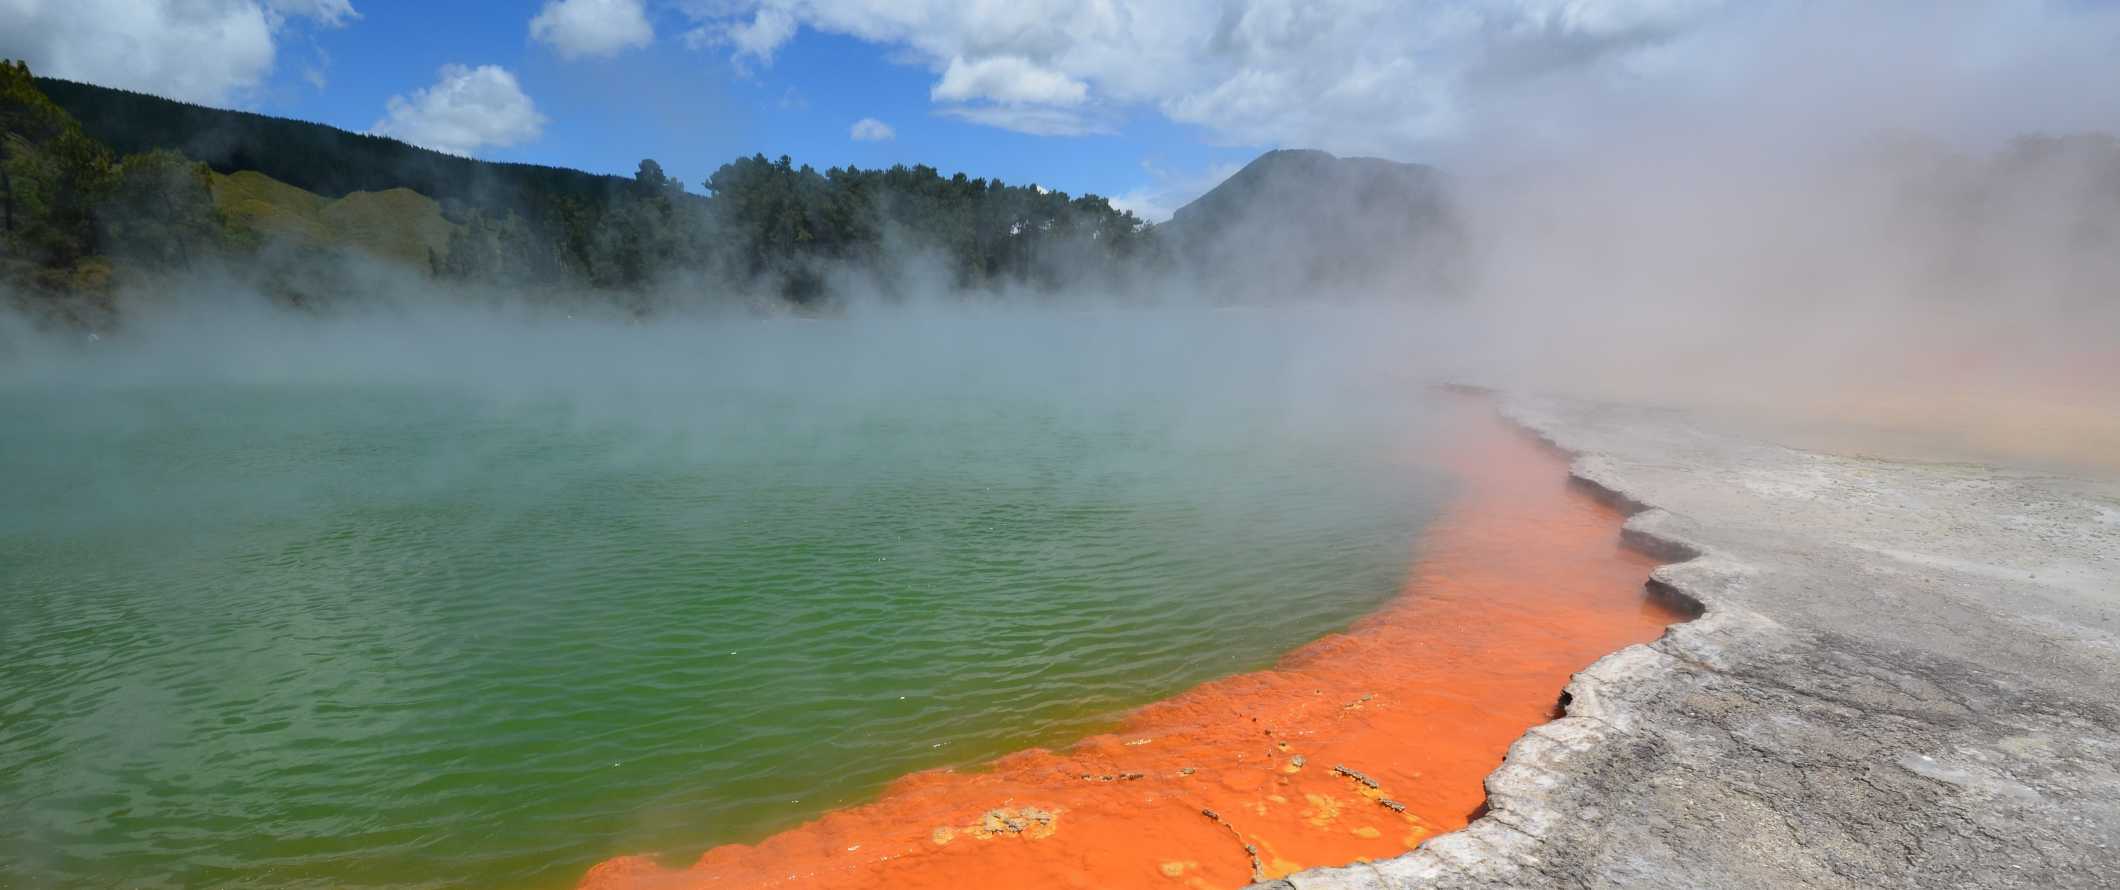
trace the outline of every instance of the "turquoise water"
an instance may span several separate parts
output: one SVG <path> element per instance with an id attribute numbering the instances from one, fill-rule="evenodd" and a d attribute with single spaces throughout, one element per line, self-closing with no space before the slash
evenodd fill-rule
<path id="1" fill-rule="evenodd" d="M 602 857 L 643 850 L 683 858 L 864 800 L 901 773 L 1079 737 L 1128 707 L 1246 668 L 1346 624 L 1395 592 L 1443 483 L 1415 458 L 1426 411 L 1411 390 L 1262 321 L 1195 323 L 1168 336 L 1103 323 L 998 321 L 880 332 L 852 323 L 751 323 L 680 336 L 611 330 L 517 338 L 484 354 L 461 337 L 312 334 L 273 347 L 142 354 L 107 374 L 44 369 L 0 390 L 0 886 L 564 887 Z"/>

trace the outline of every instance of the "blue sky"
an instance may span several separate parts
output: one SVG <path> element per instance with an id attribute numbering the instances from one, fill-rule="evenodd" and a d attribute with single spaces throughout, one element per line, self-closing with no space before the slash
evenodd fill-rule
<path id="1" fill-rule="evenodd" d="M 894 55 L 893 49 L 847 36 L 804 30 L 779 49 L 770 65 L 733 63 L 725 53 L 668 39 L 610 57 L 569 59 L 527 36 L 528 13 L 496 14 L 490 2 L 369 0 L 359 7 L 360 19 L 337 28 L 306 28 L 302 40 L 289 42 L 266 87 L 247 105 L 255 110 L 363 131 L 377 123 L 389 98 L 429 86 L 445 64 L 497 65 L 510 70 L 549 121 L 535 140 L 475 151 L 483 157 L 630 175 L 643 157 L 651 157 L 696 190 L 718 164 L 747 153 L 786 154 L 817 167 L 927 163 L 946 171 L 1040 184 L 1073 193 L 1125 194 L 1156 185 L 1149 168 L 1194 170 L 1247 161 L 1263 147 L 1211 144 L 1210 133 L 1148 113 L 1127 114 L 1112 133 L 1054 136 L 1019 133 L 938 114 L 929 99 L 934 72 Z M 864 117 L 883 121 L 895 135 L 887 141 L 856 141 L 849 129 Z M 321 66 L 322 88 L 305 76 Z"/>
<path id="2" fill-rule="evenodd" d="M 544 122 L 535 135 L 468 147 L 475 156 L 630 175 L 641 158 L 653 158 L 695 191 L 718 164 L 749 153 L 784 154 L 817 167 L 927 163 L 945 171 L 1039 184 L 1073 193 L 1131 195 L 1146 213 L 1168 212 L 1151 197 L 1174 186 L 1189 195 L 1269 147 L 1224 139 L 1200 126 L 1177 123 L 1149 108 L 1110 108 L 1093 133 L 1041 136 L 940 114 L 929 95 L 938 78 L 933 66 L 897 45 L 801 27 L 766 59 L 736 57 L 727 41 L 686 40 L 698 21 L 676 5 L 643 5 L 654 38 L 613 52 L 569 55 L 549 40 L 533 40 L 529 24 L 540 8 L 453 0 L 336 0 L 346 13 L 303 16 L 300 5 L 265 5 L 273 46 L 272 62 L 254 81 L 206 96 L 131 77 L 72 71 L 25 52 L 40 71 L 366 131 L 378 126 L 392 97 L 409 97 L 436 84 L 446 66 L 495 66 L 508 72 Z M 882 121 L 892 136 L 858 141 L 849 132 L 862 119 Z M 417 143 L 416 133 L 392 132 Z"/>
<path id="3" fill-rule="evenodd" d="M 741 154 L 788 155 L 815 166 L 911 164 L 1097 194 L 1158 219 L 1268 148 L 1303 147 L 1474 170 L 1656 138 L 1783 140 L 1842 128 L 1968 136 L 2120 128 L 2112 88 L 2120 44 L 2117 4 L 2059 0 L 1890 0 L 1842 5 L 1724 0 L 880 0 L 535 0 L 511 5 L 438 0 L 0 0 L 0 57 L 26 59 L 37 72 L 376 132 L 463 154 L 627 174 L 647 156 L 694 188 L 718 165 Z"/>

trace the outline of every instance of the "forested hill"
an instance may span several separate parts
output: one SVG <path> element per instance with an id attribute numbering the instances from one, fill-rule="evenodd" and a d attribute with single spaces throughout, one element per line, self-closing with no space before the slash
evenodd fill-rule
<path id="1" fill-rule="evenodd" d="M 772 298 L 808 305 L 828 303 L 850 289 L 936 288 L 1106 291 L 1179 273 L 1189 286 L 1216 300 L 1359 291 L 1378 282 L 1417 291 L 1448 289 L 1462 253 L 1462 236 L 1437 174 L 1427 167 L 1305 151 L 1269 152 L 1156 228 L 1102 198 L 915 166 L 816 169 L 787 158 L 735 158 L 689 190 L 648 159 L 630 179 L 559 168 L 475 160 L 325 125 L 195 105 L 143 94 L 35 75 L 14 63 L 5 69 L 0 123 L 14 107 L 43 124 L 0 126 L 7 218 L 0 221 L 0 281 L 33 281 L 46 293 L 100 288 L 104 295 L 195 271 L 228 269 L 287 302 L 306 305 L 359 297 L 360 275 L 336 272 L 345 256 L 383 259 L 434 279 L 521 294 L 607 300 L 643 312 L 656 303 Z"/>
<path id="2" fill-rule="evenodd" d="M 1105 290 L 1138 276 L 1154 257 L 1150 228 L 1104 198 L 939 171 L 927 165 L 820 169 L 756 155 L 722 164 L 694 193 L 645 158 L 632 178 L 467 159 L 317 124 L 196 106 L 129 92 L 34 76 L 24 63 L 0 60 L 0 295 L 77 318 L 113 318 L 120 293 L 162 291 L 182 276 L 232 276 L 284 302 L 306 306 L 377 296 L 372 260 L 442 282 L 537 300 L 603 301 L 640 314 L 683 304 L 782 300 L 815 307 L 857 290 Z M 448 292 L 399 284 L 386 297 Z"/>
<path id="3" fill-rule="evenodd" d="M 196 105 L 140 93 L 48 77 L 36 77 L 36 87 L 78 122 L 85 133 L 122 156 L 166 148 L 203 163 L 219 173 L 253 171 L 331 199 L 354 192 L 407 188 L 445 203 L 460 202 L 496 213 L 530 210 L 537 202 L 567 199 L 586 204 L 603 204 L 631 181 L 624 178 L 556 167 L 474 160 L 415 146 L 390 138 L 350 132 L 327 125 Z"/>

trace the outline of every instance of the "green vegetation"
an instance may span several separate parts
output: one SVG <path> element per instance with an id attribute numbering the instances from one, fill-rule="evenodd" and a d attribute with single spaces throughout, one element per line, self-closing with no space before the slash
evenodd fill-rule
<path id="1" fill-rule="evenodd" d="M 444 280 L 517 289 L 607 291 L 619 305 L 641 305 L 631 293 L 691 291 L 704 300 L 727 294 L 770 294 L 802 305 L 828 301 L 836 274 L 887 271 L 910 256 L 932 260 L 952 286 L 1049 288 L 1120 278 L 1150 252 L 1148 226 L 1104 199 L 942 173 L 929 166 L 826 170 L 755 156 L 724 164 L 693 194 L 647 159 L 631 179 L 530 165 L 483 162 L 316 124 L 208 108 L 115 89 L 32 76 L 19 64 L 8 68 L 6 133 L 23 158 L 22 217 L 33 224 L 11 240 L 9 255 L 47 276 L 105 254 L 120 258 L 119 268 L 159 271 L 214 260 L 258 278 L 268 289 L 298 303 L 328 297 L 341 278 L 292 267 L 355 254 L 389 260 Z"/>
<path id="2" fill-rule="evenodd" d="M 205 166 L 165 149 L 126 156 L 115 168 L 110 190 L 97 209 L 109 246 L 154 268 L 191 267 L 214 252 L 222 237 L 210 173 Z"/>
<path id="3" fill-rule="evenodd" d="M 210 228 L 210 220 L 179 219 L 199 206 L 188 188 L 182 159 L 162 154 L 133 157 L 116 163 L 108 149 L 85 134 L 73 118 L 38 91 L 23 63 L 0 61 L 0 282 L 31 293 L 68 297 L 54 312 L 80 323 L 107 312 L 114 268 L 103 255 L 105 244 L 125 242 L 148 264 L 182 260 L 192 234 Z M 169 195 L 155 194 L 161 188 L 176 189 Z M 125 216 L 120 226 L 107 222 Z"/>
<path id="4" fill-rule="evenodd" d="M 426 266 L 434 255 L 447 254 L 452 239 L 462 227 L 445 220 L 438 202 L 408 189 L 399 188 L 378 192 L 354 192 L 338 199 L 327 199 L 248 170 L 227 175 L 211 174 L 211 200 L 231 223 L 229 234 L 234 239 L 254 241 L 262 237 L 286 238 L 302 248 L 349 249 L 415 266 Z"/>
<path id="5" fill-rule="evenodd" d="M 0 66 L 0 231 L 4 231 L 10 260 L 34 263 L 52 269 L 66 269 L 95 252 L 97 244 L 93 205 L 107 189 L 112 173 L 109 152 L 82 132 L 74 120 L 30 85 L 26 67 L 15 63 Z"/>
<path id="6" fill-rule="evenodd" d="M 35 86 L 73 116 L 86 134 L 122 154 L 169 148 L 221 172 L 254 171 L 307 191 L 335 199 L 355 192 L 407 188 L 446 203 L 461 203 L 495 212 L 527 209 L 526 202 L 565 200 L 593 204 L 605 201 L 628 185 L 624 177 L 602 176 L 561 168 L 479 161 L 413 146 L 394 139 L 350 132 L 317 124 L 245 112 L 211 108 L 140 93 L 52 78 L 35 78 Z"/>
<path id="7" fill-rule="evenodd" d="M 828 305 L 845 285 L 1051 292 L 1080 285 L 1105 290 L 1180 262 L 1213 294 L 1299 293 L 1389 279 L 1416 287 L 1446 285 L 1461 243 L 1439 179 L 1429 168 L 1313 152 L 1270 152 L 1157 228 L 1101 198 L 942 172 L 925 165 L 822 170 L 757 154 L 722 165 L 693 192 L 646 159 L 631 178 L 470 159 L 316 124 L 198 106 L 131 92 L 34 76 L 21 63 L 8 63 L 0 74 L 0 207 L 4 214 L 0 283 L 18 296 L 58 303 L 83 300 L 107 314 L 114 291 L 184 273 L 225 275 L 299 306 L 361 296 L 376 284 L 348 258 L 381 260 L 405 273 L 537 299 L 596 299 L 640 313 L 667 302 L 775 299 L 802 306 Z"/>
<path id="8" fill-rule="evenodd" d="M 705 184 L 714 194 L 709 223 L 732 237 L 723 244 L 738 270 L 748 275 L 783 275 L 801 296 L 812 283 L 800 277 L 804 263 L 825 260 L 872 264 L 886 261 L 886 252 L 905 247 L 934 250 L 947 258 L 954 285 L 975 287 L 1014 282 L 1055 288 L 1112 270 L 1139 256 L 1148 237 L 1141 221 L 1093 194 L 1074 199 L 1064 193 L 957 174 L 946 179 L 926 165 L 875 170 L 836 167 L 821 173 L 806 165 L 797 169 L 785 155 L 775 162 L 756 155 L 720 167 Z"/>

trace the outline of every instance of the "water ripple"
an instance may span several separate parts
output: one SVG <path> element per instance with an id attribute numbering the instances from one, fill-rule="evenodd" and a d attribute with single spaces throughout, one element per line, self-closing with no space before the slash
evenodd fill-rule
<path id="1" fill-rule="evenodd" d="M 113 431 L 72 421 L 78 404 L 0 402 L 0 485 L 40 511 L 40 521 L 0 524 L 0 813 L 0 875 L 8 886 L 561 887 L 602 857 L 649 848 L 687 856 L 712 843 L 748 840 L 871 794 L 899 774 L 1077 737 L 1131 706 L 1240 669 L 1344 625 L 1395 591 L 1436 486 L 1394 454 L 1404 442 L 1265 438 L 1238 421 L 1242 443 L 1159 427 L 1154 406 L 1104 418 L 1032 403 L 902 406 L 891 422 L 656 434 L 580 422 L 570 409 L 495 410 L 427 392 L 266 391 L 135 395 L 191 405 L 186 413 Z"/>

